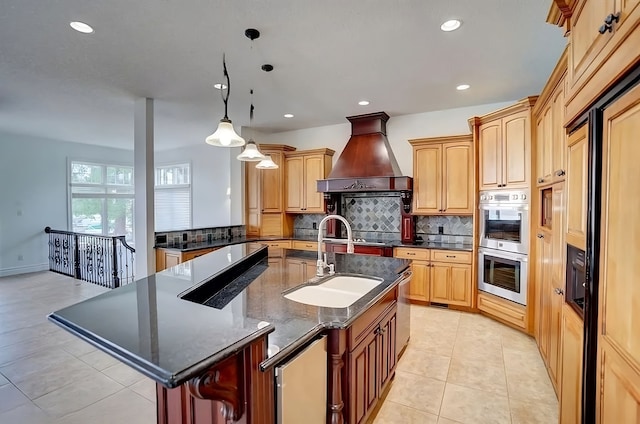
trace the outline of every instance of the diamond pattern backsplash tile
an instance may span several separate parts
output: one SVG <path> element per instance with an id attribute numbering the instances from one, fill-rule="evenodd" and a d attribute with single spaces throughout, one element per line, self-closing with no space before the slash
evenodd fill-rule
<path id="1" fill-rule="evenodd" d="M 391 240 L 400 238 L 401 214 L 401 201 L 398 193 L 377 193 L 374 195 L 366 193 L 351 193 L 342 195 L 343 211 L 343 215 L 351 225 L 354 234 L 354 238 L 362 238 L 370 241 L 381 240 Z"/>
<path id="2" fill-rule="evenodd" d="M 472 216 L 418 216 L 416 219 L 416 234 L 426 240 L 433 241 L 438 241 L 456 243 L 473 243 L 473 220 Z M 442 234 L 440 234 L 440 227 L 442 227 Z"/>
<path id="3" fill-rule="evenodd" d="M 303 237 L 301 238 L 316 237 L 317 235 L 317 227 L 322 219 L 327 215 L 324 214 L 300 214 L 296 216 L 294 222 L 294 237 Z"/>

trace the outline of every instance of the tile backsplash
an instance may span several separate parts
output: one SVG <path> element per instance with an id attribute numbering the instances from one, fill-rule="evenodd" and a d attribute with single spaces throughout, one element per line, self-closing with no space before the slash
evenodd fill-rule
<path id="1" fill-rule="evenodd" d="M 165 244 L 162 240 L 166 238 L 166 244 L 178 244 L 187 242 L 192 243 L 209 242 L 213 240 L 224 239 L 229 238 L 229 234 L 233 238 L 245 237 L 246 233 L 244 224 L 239 226 L 215 227 L 196 229 L 189 229 L 180 231 L 158 232 L 155 233 L 156 244 Z"/>
<path id="2" fill-rule="evenodd" d="M 354 234 L 354 238 L 361 238 L 369 241 L 384 240 L 396 240 L 400 238 L 401 224 L 401 201 L 399 192 L 391 192 L 389 193 L 346 193 L 342 195 L 343 215 L 351 225 Z"/>
<path id="3" fill-rule="evenodd" d="M 416 219 L 416 236 L 421 236 L 424 240 L 457 243 L 467 243 L 471 244 L 473 241 L 473 220 L 472 216 L 418 216 Z"/>

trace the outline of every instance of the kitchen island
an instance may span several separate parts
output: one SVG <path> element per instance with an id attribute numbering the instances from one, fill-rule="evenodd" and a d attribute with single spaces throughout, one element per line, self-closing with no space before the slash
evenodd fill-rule
<path id="1" fill-rule="evenodd" d="M 226 247 L 154 275 L 51 314 L 49 319 L 158 382 L 158 422 L 215 422 L 216 416 L 239 422 L 275 422 L 273 367 L 289 358 L 320 335 L 328 335 L 327 412 L 331 422 L 342 422 L 346 413 L 352 416 L 357 412 L 343 386 L 351 381 L 350 349 L 374 334 L 394 358 L 386 359 L 387 369 L 386 383 L 392 376 L 397 358 L 396 335 L 398 284 L 409 279 L 403 272 L 409 263 L 403 260 L 359 255 L 330 254 L 328 258 L 338 273 L 366 274 L 381 278 L 382 282 L 347 308 L 318 307 L 288 300 L 282 293 L 312 278 L 316 257 L 309 252 L 284 249 L 278 257 L 267 257 L 267 248 L 259 244 L 249 243 Z M 393 328 L 384 337 L 380 326 L 383 315 L 391 317 L 393 311 Z M 362 396 L 372 396 L 367 390 Z"/>

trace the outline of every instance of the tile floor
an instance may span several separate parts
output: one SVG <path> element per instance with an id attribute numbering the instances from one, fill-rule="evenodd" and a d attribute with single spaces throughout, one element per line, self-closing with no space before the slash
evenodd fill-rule
<path id="1" fill-rule="evenodd" d="M 99 424 L 104 423 L 155 424 L 155 386 L 152 381 L 47 321 L 45 316 L 52 311 L 102 293 L 105 289 L 50 272 L 43 272 L 0 278 L 0 424 Z M 399 364 L 391 390 L 375 421 L 379 424 L 437 423 L 442 424 L 557 423 L 558 404 L 543 364 L 533 339 L 482 316 L 434 308 L 412 307 L 411 342 Z"/>

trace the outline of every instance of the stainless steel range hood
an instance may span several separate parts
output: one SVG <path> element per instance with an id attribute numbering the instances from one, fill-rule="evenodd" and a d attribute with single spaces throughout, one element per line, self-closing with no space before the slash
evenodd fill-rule
<path id="1" fill-rule="evenodd" d="M 350 138 L 327 179 L 317 181 L 317 188 L 319 192 L 365 192 L 388 191 L 412 191 L 412 178 L 402 175 L 386 135 L 386 123 L 389 117 L 384 111 L 370 114 L 347 117 L 352 126 L 352 133 Z"/>

